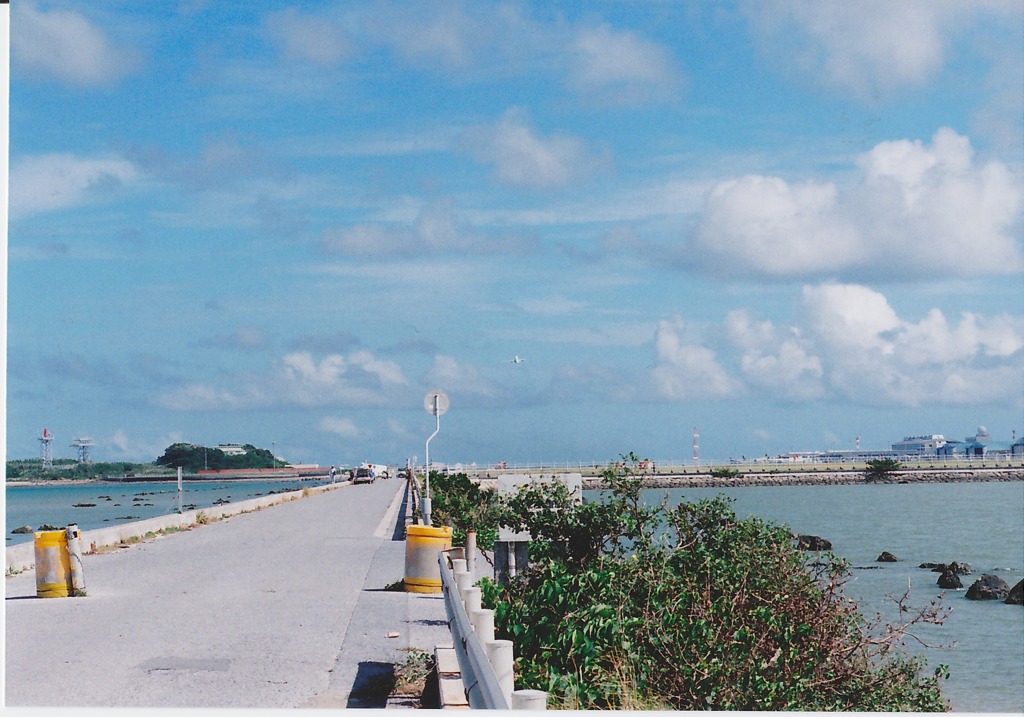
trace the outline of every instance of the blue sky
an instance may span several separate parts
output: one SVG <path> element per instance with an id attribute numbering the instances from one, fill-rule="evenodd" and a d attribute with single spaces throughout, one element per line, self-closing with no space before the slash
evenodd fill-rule
<path id="1" fill-rule="evenodd" d="M 93 437 L 95 460 L 151 461 L 171 442 L 250 442 L 296 463 L 420 462 L 435 420 L 422 408 L 425 393 L 442 389 L 451 399 L 430 457 L 443 462 L 607 461 L 629 451 L 658 460 L 689 461 L 696 426 L 704 460 L 828 448 L 883 448 L 907 434 L 938 433 L 961 439 L 983 424 L 1002 441 L 1024 434 L 1024 182 L 1024 6 L 1019 2 L 803 2 L 412 3 L 52 2 L 16 0 L 11 5 L 7 457 L 36 457 L 43 427 L 55 435 L 54 457 L 71 457 L 73 437 Z"/>

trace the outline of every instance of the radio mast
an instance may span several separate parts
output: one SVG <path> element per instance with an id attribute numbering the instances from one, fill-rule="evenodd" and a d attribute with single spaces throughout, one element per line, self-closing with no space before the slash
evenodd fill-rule
<path id="1" fill-rule="evenodd" d="M 44 469 L 52 469 L 52 447 L 53 435 L 49 433 L 47 428 L 44 427 L 42 434 L 38 439 L 40 443 L 42 467 Z"/>
<path id="2" fill-rule="evenodd" d="M 84 464 L 89 463 L 89 448 L 93 447 L 95 444 L 92 438 L 88 437 L 83 437 L 81 438 L 75 437 L 71 446 L 77 450 L 79 463 Z"/>
<path id="3" fill-rule="evenodd" d="M 699 435 L 697 427 L 693 427 L 693 462 L 694 466 L 700 466 L 699 455 Z"/>

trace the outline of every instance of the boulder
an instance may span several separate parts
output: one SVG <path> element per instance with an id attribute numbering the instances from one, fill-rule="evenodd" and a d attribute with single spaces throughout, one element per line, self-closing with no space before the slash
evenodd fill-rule
<path id="1" fill-rule="evenodd" d="M 13 534 L 26 534 L 35 532 L 31 526 L 26 525 L 14 529 L 10 532 Z"/>
<path id="2" fill-rule="evenodd" d="M 948 568 L 942 572 L 937 580 L 937 585 L 944 589 L 959 589 L 963 587 L 962 582 L 956 572 Z"/>
<path id="3" fill-rule="evenodd" d="M 924 563 L 919 567 L 930 567 L 933 572 L 941 573 L 949 570 L 959 575 L 968 575 L 972 574 L 972 568 L 969 564 L 955 561 L 947 564 L 943 563 Z"/>
<path id="4" fill-rule="evenodd" d="M 832 549 L 832 544 L 827 540 L 818 536 L 808 535 L 798 535 L 797 538 L 798 547 L 802 550 L 813 551 L 824 551 Z"/>
<path id="5" fill-rule="evenodd" d="M 1008 585 L 1003 579 L 998 576 L 990 574 L 984 574 L 967 589 L 966 598 L 974 600 L 1003 600 L 1008 596 L 1010 589 Z"/>
<path id="6" fill-rule="evenodd" d="M 949 564 L 949 569 L 955 572 L 959 575 L 971 575 L 973 571 L 972 567 L 966 563 L 955 561 Z"/>
<path id="7" fill-rule="evenodd" d="M 1024 604 L 1024 580 L 1021 580 L 1011 588 L 1005 600 L 1005 604 L 1011 604 L 1020 605 Z"/>
<path id="8" fill-rule="evenodd" d="M 883 551 L 876 559 L 876 562 L 897 562 L 898 560 L 896 556 L 891 553 L 887 551 Z"/>

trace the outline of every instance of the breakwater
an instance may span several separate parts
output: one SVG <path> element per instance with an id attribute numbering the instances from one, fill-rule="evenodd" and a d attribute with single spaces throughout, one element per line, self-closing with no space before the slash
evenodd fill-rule
<path id="1" fill-rule="evenodd" d="M 640 475 L 645 488 L 697 488 L 763 486 L 849 485 L 860 484 L 904 484 L 978 482 L 1007 482 L 1024 480 L 1024 468 L 1001 468 L 944 469 L 920 469 L 895 471 L 888 477 L 870 480 L 866 478 L 864 471 L 842 470 L 830 470 L 816 471 L 806 470 L 787 472 L 780 471 L 739 473 L 734 475 L 703 473 Z M 607 482 L 598 477 L 583 477 L 584 489 L 609 489 Z"/>

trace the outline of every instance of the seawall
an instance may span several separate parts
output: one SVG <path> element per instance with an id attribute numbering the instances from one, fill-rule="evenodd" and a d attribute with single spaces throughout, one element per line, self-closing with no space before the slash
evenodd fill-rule
<path id="1" fill-rule="evenodd" d="M 895 471 L 890 477 L 880 480 L 868 481 L 863 471 L 840 470 L 749 473 L 741 473 L 735 476 L 716 476 L 709 473 L 680 475 L 651 475 L 641 476 L 644 486 L 650 488 L 719 487 L 839 485 L 876 483 L 897 484 L 965 482 L 1019 481 L 1024 480 L 1024 468 L 1012 467 L 996 468 L 948 469 L 922 469 Z M 588 489 L 604 489 L 610 486 L 601 478 L 584 478 L 584 487 Z"/>
<path id="2" fill-rule="evenodd" d="M 258 497 L 246 500 L 161 516 L 82 532 L 81 541 L 84 551 L 91 552 L 102 547 L 120 544 L 131 539 L 144 537 L 148 534 L 169 529 L 184 529 L 208 520 L 216 520 L 234 515 L 255 511 L 347 485 L 348 480 L 328 485 L 300 488 L 293 491 Z M 33 567 L 35 562 L 34 541 L 6 547 L 6 571 L 20 571 Z"/>

